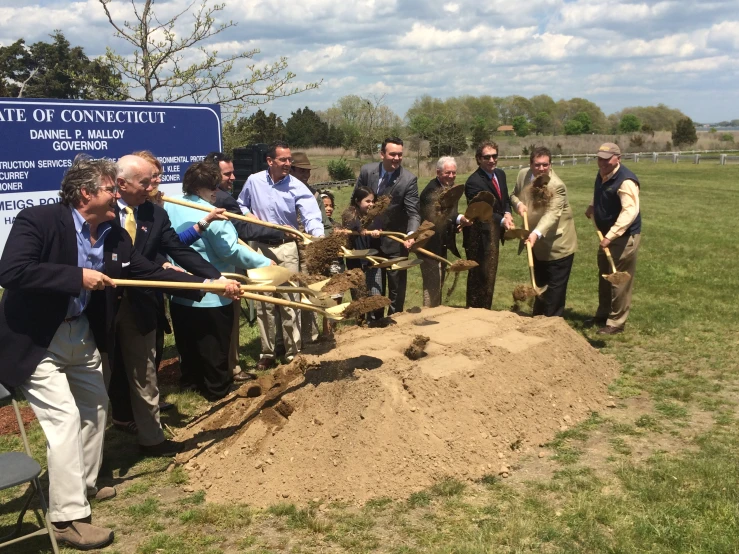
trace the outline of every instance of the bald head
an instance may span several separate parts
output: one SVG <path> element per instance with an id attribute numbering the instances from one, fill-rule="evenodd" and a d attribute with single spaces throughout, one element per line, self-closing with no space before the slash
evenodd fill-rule
<path id="1" fill-rule="evenodd" d="M 155 168 L 151 163 L 140 157 L 133 155 L 127 155 L 120 158 L 117 163 L 118 168 L 117 181 L 118 188 L 121 199 L 127 204 L 133 207 L 143 204 L 147 199 L 152 188 L 152 178 Z"/>

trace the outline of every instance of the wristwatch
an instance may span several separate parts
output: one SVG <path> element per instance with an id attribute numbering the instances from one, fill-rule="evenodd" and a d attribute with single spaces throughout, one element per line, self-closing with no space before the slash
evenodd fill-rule
<path id="1" fill-rule="evenodd" d="M 201 231 L 205 231 L 209 227 L 210 223 L 204 219 L 198 222 L 198 226 L 200 227 Z"/>

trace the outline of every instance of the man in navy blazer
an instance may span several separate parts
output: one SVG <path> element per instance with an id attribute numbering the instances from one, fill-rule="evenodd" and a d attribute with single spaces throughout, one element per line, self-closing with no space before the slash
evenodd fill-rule
<path id="1" fill-rule="evenodd" d="M 156 329 L 160 318 L 164 316 L 163 296 L 150 288 L 129 287 L 125 290 L 117 315 L 116 325 L 117 341 L 117 362 L 110 378 L 109 393 L 114 419 L 121 420 L 120 412 L 129 416 L 122 421 L 130 421 L 131 415 L 137 426 L 137 437 L 141 452 L 154 456 L 174 456 L 181 448 L 179 443 L 165 439 L 159 416 L 159 392 L 156 374 Z M 127 232 L 133 241 L 135 250 L 159 266 L 168 262 L 166 255 L 188 272 L 203 278 L 218 279 L 221 273 L 194 250 L 182 243 L 172 227 L 167 212 L 157 204 L 147 201 L 153 186 L 153 174 L 156 170 L 155 166 L 145 159 L 135 155 L 126 155 L 118 160 L 116 217 L 111 221 L 111 225 Z M 129 230 L 124 229 L 129 221 Z"/>
<path id="2" fill-rule="evenodd" d="M 57 541 L 81 549 L 101 548 L 113 542 L 113 531 L 90 524 L 90 507 L 87 497 L 97 492 L 97 477 L 101 462 L 108 399 L 103 378 L 101 353 L 115 351 L 114 321 L 121 291 L 111 287 L 113 277 L 203 283 L 202 278 L 156 266 L 136 252 L 128 234 L 108 222 L 115 217 L 116 166 L 108 160 L 75 160 L 62 181 L 61 203 L 25 208 L 16 217 L 0 262 L 0 285 L 6 289 L 0 303 L 0 383 L 20 389 L 30 403 L 46 436 L 49 479 L 49 520 L 54 523 Z M 235 294 L 237 283 L 229 282 L 229 294 Z M 194 298 L 201 298 L 202 292 L 186 291 Z"/>
<path id="3" fill-rule="evenodd" d="M 476 261 L 479 265 L 468 273 L 466 300 L 467 307 L 485 308 L 491 309 L 498 263 L 499 245 L 502 241 L 503 231 L 514 227 L 505 173 L 497 167 L 498 145 L 487 141 L 480 144 L 476 150 L 476 160 L 479 167 L 468 179 L 465 184 L 465 195 L 469 204 L 480 192 L 492 193 L 495 199 L 493 206 L 493 222 L 475 221 L 473 225 L 463 229 L 463 245 L 468 259 Z"/>
<path id="4" fill-rule="evenodd" d="M 380 152 L 381 162 L 365 164 L 361 169 L 354 188 L 362 186 L 370 189 L 378 196 L 389 195 L 391 200 L 381 219 L 381 223 L 376 227 L 385 231 L 394 231 L 409 234 L 417 230 L 421 222 L 417 177 L 401 166 L 403 153 L 403 141 L 399 138 L 393 137 L 384 139 Z M 405 271 L 383 269 L 379 274 L 381 282 L 376 284 L 377 292 L 384 295 L 386 291 L 391 303 L 388 309 L 388 315 L 403 311 L 406 291 L 407 275 Z M 380 256 L 390 258 L 406 256 L 414 241 L 410 239 L 401 244 L 387 237 L 382 237 L 372 246 L 378 248 Z M 372 321 L 383 317 L 385 310 L 381 309 L 370 315 Z"/>

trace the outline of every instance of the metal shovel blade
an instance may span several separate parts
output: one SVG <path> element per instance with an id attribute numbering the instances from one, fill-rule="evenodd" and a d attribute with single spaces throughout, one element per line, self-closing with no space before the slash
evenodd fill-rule
<path id="1" fill-rule="evenodd" d="M 373 257 L 371 258 L 367 258 L 374 262 L 371 267 L 376 268 L 387 268 L 392 266 L 398 263 L 403 261 L 407 261 L 407 258 L 403 257 L 388 259 L 377 257 Z"/>
<path id="2" fill-rule="evenodd" d="M 474 202 L 469 205 L 464 215 L 469 221 L 491 221 L 493 217 L 493 207 L 489 204 L 485 202 Z"/>
<path id="3" fill-rule="evenodd" d="M 374 249 L 358 249 L 352 250 L 344 249 L 341 255 L 345 258 L 365 258 L 369 256 L 376 256 L 378 253 L 378 251 Z"/>
<path id="4" fill-rule="evenodd" d="M 406 270 L 417 266 L 422 264 L 422 260 L 417 258 L 412 260 L 408 259 L 405 259 L 393 264 L 391 267 L 392 270 Z"/>
<path id="5" fill-rule="evenodd" d="M 620 285 L 624 284 L 630 280 L 631 276 L 628 272 L 615 272 L 610 274 L 602 274 L 603 278 L 612 284 L 616 285 Z"/>
<path id="6" fill-rule="evenodd" d="M 505 230 L 504 237 L 507 240 L 517 239 L 526 240 L 531 233 L 524 229 L 516 228 L 514 229 Z"/>
<path id="7" fill-rule="evenodd" d="M 288 281 L 293 272 L 286 268 L 278 266 L 266 266 L 266 267 L 251 269 L 247 270 L 247 275 L 250 280 L 263 282 L 261 284 L 266 284 L 268 282 L 275 285 L 280 285 Z"/>

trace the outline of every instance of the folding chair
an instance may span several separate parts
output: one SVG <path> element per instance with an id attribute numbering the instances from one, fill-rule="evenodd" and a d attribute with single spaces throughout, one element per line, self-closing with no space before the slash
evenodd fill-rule
<path id="1" fill-rule="evenodd" d="M 15 398 L 11 398 L 25 449 L 25 454 L 21 452 L 14 452 L 0 453 L 0 490 L 11 488 L 28 482 L 32 491 L 26 500 L 20 513 L 14 530 L 9 534 L 0 538 L 0 548 L 11 545 L 35 536 L 48 534 L 52 545 L 53 554 L 60 554 L 52 526 L 48 519 L 48 508 L 39 479 L 41 467 L 32 457 L 28 440 L 22 420 L 19 408 Z M 38 495 L 42 513 L 40 518 L 38 512 L 34 510 L 42 528 L 19 537 L 24 517 L 36 493 Z M 11 397 L 11 393 L 0 384 L 0 400 Z"/>

